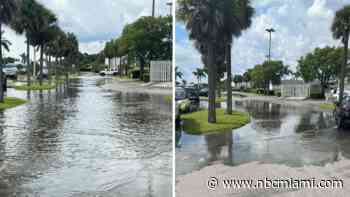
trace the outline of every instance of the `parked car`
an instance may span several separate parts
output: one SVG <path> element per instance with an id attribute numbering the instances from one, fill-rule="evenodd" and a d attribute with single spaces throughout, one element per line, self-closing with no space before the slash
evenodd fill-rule
<path id="1" fill-rule="evenodd" d="M 195 102 L 199 103 L 200 101 L 200 100 L 198 91 L 199 90 L 194 87 L 188 86 L 190 87 L 185 87 L 186 94 L 186 98 L 188 98 L 191 102 Z"/>
<path id="2" fill-rule="evenodd" d="M 15 64 L 7 64 L 3 66 L 3 72 L 7 78 L 11 78 L 16 79 L 17 77 L 17 71 L 18 73 L 17 65 Z"/>
<path id="3" fill-rule="evenodd" d="M 203 96 L 208 97 L 208 93 L 209 89 L 207 88 L 202 88 L 201 90 L 200 88 L 199 95 L 199 96 Z"/>
<path id="4" fill-rule="evenodd" d="M 42 74 L 44 79 L 48 79 L 48 68 L 47 67 L 43 67 L 43 73 Z M 36 77 L 38 78 L 36 79 L 40 79 L 40 70 L 39 70 Z"/>
<path id="5" fill-rule="evenodd" d="M 184 88 L 180 87 L 176 87 L 175 92 L 175 101 L 182 100 L 186 99 L 186 92 Z"/>
<path id="6" fill-rule="evenodd" d="M 332 95 L 332 99 L 333 97 L 335 101 L 339 101 L 339 88 L 334 88 L 336 89 L 332 90 L 333 94 Z M 350 91 L 348 90 L 344 90 L 344 97 L 350 96 Z"/>
<path id="7" fill-rule="evenodd" d="M 180 128 L 181 124 L 181 120 L 180 115 L 185 112 L 184 109 L 185 107 L 186 109 L 186 102 L 190 102 L 188 101 L 190 100 L 186 99 L 186 92 L 184 88 L 180 87 L 176 87 L 175 92 L 175 100 L 176 104 L 175 111 L 175 126 L 177 130 Z"/>
<path id="8" fill-rule="evenodd" d="M 113 75 L 114 76 L 118 74 L 118 73 L 117 69 L 108 70 L 106 69 L 101 71 L 98 73 L 102 76 L 109 75 Z"/>
<path id="9" fill-rule="evenodd" d="M 197 93 L 197 90 L 192 87 L 185 87 L 187 88 L 180 87 L 176 87 L 175 92 L 175 99 L 176 103 L 175 114 L 175 118 L 176 128 L 178 129 L 180 125 L 181 121 L 180 116 L 181 114 L 196 111 L 199 107 L 199 97 Z"/>
<path id="10" fill-rule="evenodd" d="M 345 96 L 347 97 L 344 97 L 342 105 L 341 103 L 340 105 L 338 101 L 335 102 L 336 107 L 334 111 L 335 120 L 338 128 L 340 129 L 345 127 L 346 125 L 350 123 L 350 98 L 349 96 Z"/>

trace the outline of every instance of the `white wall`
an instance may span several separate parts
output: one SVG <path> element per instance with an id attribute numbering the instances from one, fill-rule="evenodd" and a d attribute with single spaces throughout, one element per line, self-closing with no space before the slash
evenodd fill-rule
<path id="1" fill-rule="evenodd" d="M 172 62 L 170 61 L 151 61 L 150 80 L 152 82 L 168 82 L 172 81 Z"/>

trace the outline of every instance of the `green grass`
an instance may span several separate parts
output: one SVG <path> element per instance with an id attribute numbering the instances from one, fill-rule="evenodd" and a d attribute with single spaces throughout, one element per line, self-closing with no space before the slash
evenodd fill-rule
<path id="1" fill-rule="evenodd" d="M 335 105 L 331 103 L 324 103 L 320 105 L 320 108 L 326 110 L 334 110 L 335 109 Z"/>
<path id="2" fill-rule="evenodd" d="M 167 95 L 163 97 L 166 102 L 172 102 L 172 96 L 171 95 Z"/>
<path id="3" fill-rule="evenodd" d="M 127 75 L 124 75 L 122 76 L 119 75 L 117 76 L 112 77 L 116 80 L 128 80 L 133 79 L 131 77 Z"/>
<path id="4" fill-rule="evenodd" d="M 217 103 L 225 102 L 226 101 L 226 97 L 217 97 L 215 101 Z M 208 101 L 208 97 L 200 97 L 200 100 Z"/>
<path id="5" fill-rule="evenodd" d="M 12 97 L 5 97 L 3 103 L 0 103 L 0 110 L 2 110 L 15 107 L 23 104 L 26 103 L 26 100 L 21 99 Z"/>
<path id="6" fill-rule="evenodd" d="M 52 82 L 50 85 L 48 82 L 43 82 L 43 83 L 41 86 L 38 82 L 34 82 L 33 84 L 32 82 L 30 86 L 27 86 L 27 84 L 13 87 L 17 90 L 25 91 L 30 90 L 50 90 L 55 88 L 56 87 L 56 83 Z"/>
<path id="7" fill-rule="evenodd" d="M 190 109 L 191 101 L 187 99 L 184 101 L 182 101 L 179 105 L 179 111 L 182 112 L 188 112 Z"/>
<path id="8" fill-rule="evenodd" d="M 224 109 L 217 109 L 216 111 L 217 119 L 217 123 L 211 124 L 213 123 L 208 123 L 208 110 L 203 110 L 192 113 L 181 115 L 181 118 L 184 122 L 184 130 L 188 133 L 197 135 L 211 133 L 216 132 L 220 132 L 238 128 L 241 127 L 250 122 L 250 118 L 248 113 L 234 111 L 232 115 L 226 115 Z"/>

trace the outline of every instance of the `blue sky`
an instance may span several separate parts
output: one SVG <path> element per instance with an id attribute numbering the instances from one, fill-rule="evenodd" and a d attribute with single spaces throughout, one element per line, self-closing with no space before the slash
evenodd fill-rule
<path id="1" fill-rule="evenodd" d="M 299 58 L 317 47 L 323 47 L 327 45 L 334 46 L 341 46 L 340 41 L 333 39 L 330 29 L 335 12 L 346 4 L 350 4 L 350 0 L 253 0 L 252 4 L 256 11 L 252 25 L 239 39 L 234 39 L 234 43 L 232 53 L 232 68 L 233 74 L 242 73 L 257 64 L 261 63 L 265 60 L 268 53 L 268 35 L 265 29 L 269 27 L 275 28 L 277 32 L 272 35 L 272 59 L 283 60 L 285 64 L 290 65 L 291 69 L 295 70 Z M 200 59 L 200 55 L 193 46 L 192 42 L 188 39 L 188 35 L 183 23 L 176 21 L 176 64 L 184 73 L 186 81 L 195 81 L 191 71 L 203 66 Z"/>
<path id="2" fill-rule="evenodd" d="M 104 46 L 105 42 L 121 34 L 121 32 L 125 24 L 131 23 L 141 16 L 147 16 L 151 15 L 152 4 L 152 0 L 37 0 L 55 13 L 58 17 L 60 27 L 65 31 L 70 32 L 74 32 L 77 36 L 80 42 L 80 49 L 82 52 L 93 53 L 99 52 Z M 25 51 L 24 36 L 16 35 L 10 28 L 5 28 L 5 37 L 10 40 L 12 44 L 10 53 L 4 53 L 7 56 L 17 57 Z M 169 13 L 169 7 L 165 4 L 171 0 L 156 0 L 156 7 L 155 11 L 156 15 L 165 15 Z"/>

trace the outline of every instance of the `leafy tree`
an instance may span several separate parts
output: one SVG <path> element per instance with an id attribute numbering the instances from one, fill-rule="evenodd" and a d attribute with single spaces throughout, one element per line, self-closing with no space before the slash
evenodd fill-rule
<path id="1" fill-rule="evenodd" d="M 247 83 L 248 82 L 250 82 L 252 77 L 251 76 L 251 69 L 248 69 L 247 71 L 243 73 L 243 81 Z"/>
<path id="2" fill-rule="evenodd" d="M 346 70 L 348 58 L 348 47 L 349 43 L 350 25 L 350 5 L 348 5 L 343 8 L 337 11 L 334 19 L 333 22 L 331 29 L 333 33 L 333 37 L 336 39 L 341 39 L 344 46 L 344 48 L 343 53 L 344 51 L 343 59 L 343 63 L 340 70 L 340 87 L 339 102 L 342 103 L 344 91 L 344 82 L 346 74 Z"/>
<path id="3" fill-rule="evenodd" d="M 265 86 L 264 70 L 262 65 L 260 64 L 257 65 L 249 72 L 251 77 L 252 83 L 253 81 L 253 86 L 257 88 L 264 88 Z"/>
<path id="4" fill-rule="evenodd" d="M 342 67 L 343 51 L 341 48 L 329 47 L 324 48 L 316 48 L 313 52 L 309 53 L 304 57 L 301 57 L 298 61 L 297 73 L 304 81 L 309 82 L 316 80 L 320 81 L 322 88 L 322 94 L 328 86 L 330 81 L 336 79 L 337 75 L 339 72 L 338 68 Z"/>
<path id="5" fill-rule="evenodd" d="M 15 12 L 16 12 L 17 6 L 16 2 L 13 0 L 1 0 L 0 3 L 0 42 L 1 40 L 0 49 L 0 93 L 0 102 L 3 102 L 4 100 L 4 95 L 3 82 L 4 84 L 3 75 L 3 71 L 2 73 L 3 67 L 3 60 L 2 47 L 3 47 L 2 40 L 3 42 L 2 35 L 3 32 L 2 27 L 4 25 L 8 25 L 11 21 L 13 17 Z"/>
<path id="6" fill-rule="evenodd" d="M 281 83 L 281 79 L 286 75 L 290 74 L 290 71 L 287 65 L 284 65 L 282 61 L 266 61 L 262 64 L 257 65 L 252 69 L 247 72 L 249 76 L 253 82 L 255 87 L 262 88 L 264 88 L 267 92 L 269 85 L 270 81 L 273 84 L 277 85 Z"/>
<path id="7" fill-rule="evenodd" d="M 235 84 L 239 84 L 243 82 L 243 78 L 244 79 L 242 75 L 236 74 L 238 75 L 234 75 L 233 80 L 233 81 Z"/>
<path id="8" fill-rule="evenodd" d="M 281 82 L 281 78 L 282 80 L 283 76 L 290 74 L 289 66 L 288 65 L 284 65 L 282 61 L 265 61 L 262 66 L 263 66 L 263 70 L 264 76 L 265 81 L 272 82 L 272 84 L 277 85 L 279 85 Z"/>
<path id="9" fill-rule="evenodd" d="M 123 44 L 127 46 L 128 55 L 129 55 L 138 59 L 140 64 L 140 74 L 141 80 L 144 80 L 143 76 L 145 67 L 152 60 L 157 60 L 172 59 L 171 41 L 172 23 L 171 17 L 142 17 L 135 22 L 124 27 L 122 35 Z"/>

